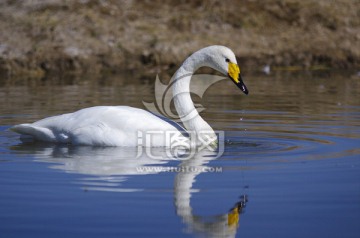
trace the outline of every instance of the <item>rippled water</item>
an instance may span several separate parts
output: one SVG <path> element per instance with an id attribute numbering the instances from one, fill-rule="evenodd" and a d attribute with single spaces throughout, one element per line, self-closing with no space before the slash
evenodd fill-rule
<path id="1" fill-rule="evenodd" d="M 195 103 L 201 103 L 206 109 L 202 115 L 217 130 L 225 130 L 226 141 L 224 154 L 215 160 L 214 152 L 204 150 L 194 155 L 193 159 L 181 161 L 168 157 L 165 149 L 158 148 L 156 152 L 163 159 L 153 159 L 143 154 L 135 160 L 138 152 L 134 149 L 81 147 L 35 143 L 21 143 L 16 134 L 8 130 L 11 125 L 38 120 L 47 116 L 69 112 L 85 107 L 97 105 L 129 105 L 143 108 L 142 100 L 153 101 L 153 82 L 128 76 L 98 79 L 68 80 L 49 79 L 44 81 L 0 81 L 0 94 L 2 102 L 0 114 L 0 237 L 168 237 L 339 237 L 360 237 L 360 78 L 347 73 L 325 72 L 300 73 L 286 72 L 270 76 L 252 75 L 244 79 L 251 93 L 246 97 L 228 81 L 221 81 L 212 86 L 201 100 L 194 96 Z"/>

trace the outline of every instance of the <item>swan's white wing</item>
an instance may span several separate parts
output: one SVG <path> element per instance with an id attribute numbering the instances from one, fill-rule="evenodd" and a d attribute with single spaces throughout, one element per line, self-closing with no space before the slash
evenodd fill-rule
<path id="1" fill-rule="evenodd" d="M 174 126 L 158 117 L 144 110 L 125 106 L 99 106 L 84 109 L 71 113 L 46 118 L 31 124 L 23 124 L 12 127 L 12 130 L 21 134 L 29 135 L 37 140 L 62 143 L 66 143 L 86 145 L 109 146 L 137 146 L 139 132 L 145 136 L 145 132 L 150 132 L 157 137 L 151 139 L 151 146 L 165 146 L 165 131 L 179 131 Z"/>

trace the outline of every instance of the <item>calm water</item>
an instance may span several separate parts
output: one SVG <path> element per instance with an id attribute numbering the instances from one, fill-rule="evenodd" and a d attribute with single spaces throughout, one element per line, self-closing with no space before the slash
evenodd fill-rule
<path id="1" fill-rule="evenodd" d="M 63 80 L 49 79 L 45 81 L 0 81 L 0 97 L 2 101 L 0 111 L 0 237 L 220 237 L 360 237 L 360 78 L 346 73 L 314 72 L 310 73 L 285 73 L 267 76 L 255 75 L 244 78 L 251 93 L 246 97 L 229 81 L 220 81 L 208 89 L 202 100 L 196 97 L 195 101 L 207 108 L 202 115 L 217 130 L 226 130 L 225 153 L 216 160 L 212 153 L 206 150 L 196 154 L 191 160 L 179 161 L 171 158 L 151 159 L 144 155 L 137 159 L 135 149 L 62 146 L 34 143 L 21 143 L 16 134 L 7 129 L 17 123 L 31 122 L 47 116 L 69 112 L 85 107 L 97 105 L 129 105 L 143 108 L 142 100 L 153 101 L 153 82 L 121 76 L 111 78 L 88 80 Z M 167 154 L 159 149 L 158 154 Z"/>

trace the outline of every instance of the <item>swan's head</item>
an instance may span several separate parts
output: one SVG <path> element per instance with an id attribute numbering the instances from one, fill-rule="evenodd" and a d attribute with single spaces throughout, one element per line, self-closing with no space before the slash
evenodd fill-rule
<path id="1" fill-rule="evenodd" d="M 206 65 L 218 71 L 223 74 L 228 76 L 236 85 L 240 89 L 246 94 L 250 93 L 244 83 L 240 72 L 240 68 L 237 63 L 236 57 L 232 50 L 224 46 L 210 46 L 199 51 L 204 52 Z"/>

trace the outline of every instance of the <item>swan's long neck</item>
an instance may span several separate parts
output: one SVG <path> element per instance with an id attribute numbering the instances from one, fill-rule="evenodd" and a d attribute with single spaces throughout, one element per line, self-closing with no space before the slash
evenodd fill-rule
<path id="1" fill-rule="evenodd" d="M 206 132 L 215 135 L 212 129 L 209 124 L 202 119 L 195 107 L 190 95 L 190 84 L 191 78 L 194 72 L 199 68 L 206 65 L 206 55 L 198 54 L 195 53 L 187 59 L 175 74 L 172 80 L 174 102 L 176 110 L 187 131 L 194 132 L 198 134 Z"/>

